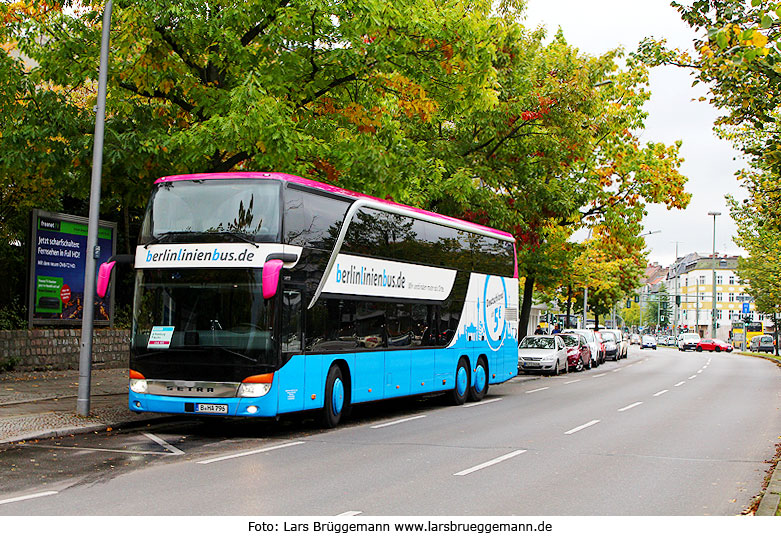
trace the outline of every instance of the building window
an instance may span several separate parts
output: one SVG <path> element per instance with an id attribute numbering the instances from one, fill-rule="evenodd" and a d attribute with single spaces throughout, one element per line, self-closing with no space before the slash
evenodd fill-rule
<path id="1" fill-rule="evenodd" d="M 717 295 L 717 302 L 719 302 L 723 301 L 723 294 L 720 292 L 718 292 Z"/>
<path id="2" fill-rule="evenodd" d="M 718 285 L 722 285 L 723 283 L 723 276 L 721 275 L 717 275 L 716 278 L 716 284 Z"/>
<path id="3" fill-rule="evenodd" d="M 722 312 L 721 310 L 717 310 L 716 313 L 716 318 L 720 320 L 721 318 L 722 320 Z"/>
<path id="4" fill-rule="evenodd" d="M 735 283 L 735 277 L 736 276 L 733 275 L 729 276 L 729 283 L 730 285 L 734 285 Z"/>
<path id="5" fill-rule="evenodd" d="M 735 300 L 735 294 L 733 293 L 729 293 L 728 296 L 728 301 L 730 302 L 734 302 Z"/>
<path id="6" fill-rule="evenodd" d="M 688 277 L 685 277 L 684 280 L 684 286 L 688 286 Z"/>
<path id="7" fill-rule="evenodd" d="M 701 275 L 699 278 L 699 283 L 700 285 L 704 285 L 706 283 L 706 279 L 705 275 Z"/>

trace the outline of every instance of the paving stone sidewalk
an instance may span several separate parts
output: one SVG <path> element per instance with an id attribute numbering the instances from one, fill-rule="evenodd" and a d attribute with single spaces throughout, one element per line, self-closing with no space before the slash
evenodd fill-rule
<path id="1" fill-rule="evenodd" d="M 127 397 L 128 369 L 92 370 L 91 384 L 90 417 L 81 417 L 75 412 L 78 392 L 78 370 L 35 372 L 8 372 L 0 374 L 0 444 L 34 438 L 56 436 L 96 429 L 104 429 L 145 419 L 127 409 Z"/>

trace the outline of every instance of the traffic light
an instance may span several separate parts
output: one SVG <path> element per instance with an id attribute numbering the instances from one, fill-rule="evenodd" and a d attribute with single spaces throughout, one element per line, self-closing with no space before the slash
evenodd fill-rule
<path id="1" fill-rule="evenodd" d="M 676 295 L 676 305 L 679 306 L 680 306 L 681 302 L 681 297 L 680 295 Z"/>
<path id="2" fill-rule="evenodd" d="M 632 305 L 631 299 L 628 298 L 626 302 L 626 307 L 627 309 L 631 308 L 631 303 Z"/>
<path id="3" fill-rule="evenodd" d="M 634 301 L 635 303 L 639 303 L 640 298 L 639 295 L 635 295 Z"/>

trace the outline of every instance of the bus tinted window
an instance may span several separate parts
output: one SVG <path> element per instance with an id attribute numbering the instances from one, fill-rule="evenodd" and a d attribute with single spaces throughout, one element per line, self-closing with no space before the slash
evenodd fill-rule
<path id="1" fill-rule="evenodd" d="M 280 226 L 279 197 L 280 184 L 276 182 L 220 181 L 181 181 L 160 183 L 152 198 L 142 229 L 142 243 L 171 232 L 216 233 L 220 232 L 241 233 L 259 241 L 278 241 Z"/>
<path id="2" fill-rule="evenodd" d="M 349 205 L 347 201 L 337 199 L 327 196 L 323 196 L 287 187 L 285 198 L 284 225 L 284 241 L 290 244 L 326 250 L 332 249 L 334 245 Z"/>

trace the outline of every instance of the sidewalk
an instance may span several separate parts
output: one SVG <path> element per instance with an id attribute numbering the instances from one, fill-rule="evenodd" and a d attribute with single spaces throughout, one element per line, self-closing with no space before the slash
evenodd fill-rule
<path id="1" fill-rule="evenodd" d="M 128 369 L 92 370 L 91 383 L 90 417 L 79 417 L 76 412 L 79 372 L 75 370 L 38 372 L 9 372 L 0 374 L 0 444 L 41 437 L 58 436 L 87 431 L 99 430 L 139 421 L 147 422 L 150 417 L 131 412 L 127 407 Z"/>

